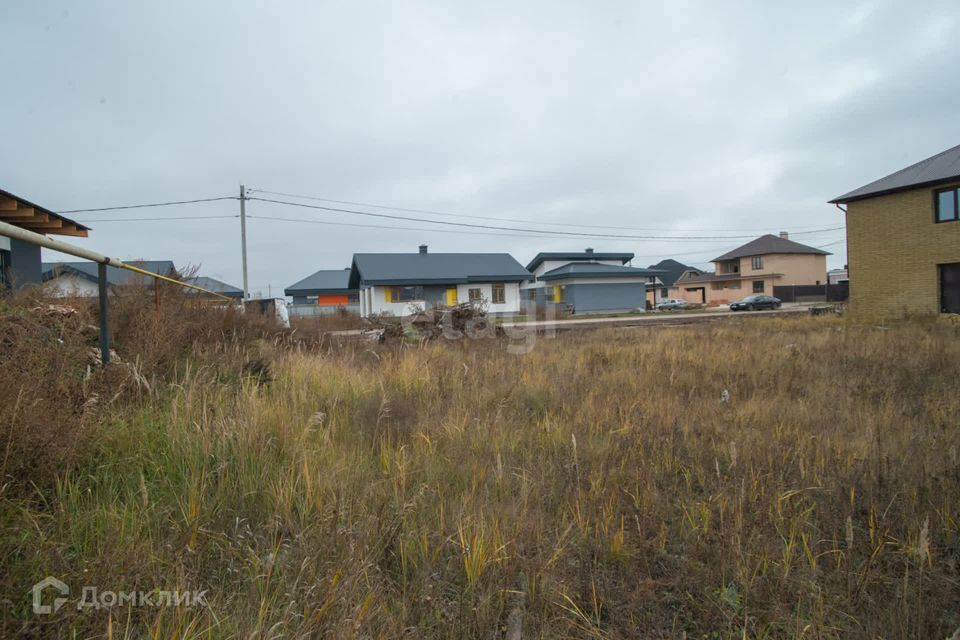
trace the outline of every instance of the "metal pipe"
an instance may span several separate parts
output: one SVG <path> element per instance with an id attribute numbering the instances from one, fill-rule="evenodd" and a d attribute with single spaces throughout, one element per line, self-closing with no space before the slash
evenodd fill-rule
<path id="1" fill-rule="evenodd" d="M 108 290 L 107 279 L 107 266 L 103 261 L 98 264 L 98 283 L 99 305 L 100 340 L 101 360 L 104 367 L 110 363 L 109 339 L 108 312 L 108 303 L 107 294 Z"/>
<path id="2" fill-rule="evenodd" d="M 96 262 L 102 265 L 123 269 L 192 289 L 232 302 L 231 298 L 204 288 L 127 264 L 118 259 L 109 257 L 87 249 L 47 237 L 41 234 L 21 228 L 0 220 L 0 234 L 11 238 Z"/>

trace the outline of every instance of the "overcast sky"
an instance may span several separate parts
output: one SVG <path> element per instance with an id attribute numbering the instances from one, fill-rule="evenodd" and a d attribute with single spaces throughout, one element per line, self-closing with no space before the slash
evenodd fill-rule
<path id="1" fill-rule="evenodd" d="M 6 1 L 0 9 L 2 65 L 0 187 L 55 211 L 235 195 L 241 183 L 254 189 L 522 222 L 365 210 L 468 223 L 618 235 L 610 239 L 484 235 L 422 230 L 433 225 L 252 202 L 247 207 L 251 290 L 274 293 L 318 269 L 347 267 L 353 252 L 412 251 L 423 241 L 434 251 L 509 252 L 524 264 L 539 250 L 633 250 L 642 267 L 668 256 L 699 266 L 748 238 L 688 241 L 627 239 L 624 235 L 748 236 L 787 230 L 795 240 L 830 250 L 829 267 L 844 265 L 843 231 L 804 233 L 843 225 L 843 216 L 826 200 L 960 143 L 959 4 L 954 2 L 806 2 L 788 7 L 772 2 L 341 2 L 50 2 Z M 236 215 L 238 201 L 70 216 L 94 228 L 81 245 L 121 258 L 168 259 L 239 286 L 241 282 L 239 221 L 235 218 L 126 222 L 113 219 Z M 268 220 L 257 216 L 368 225 L 373 228 Z"/>

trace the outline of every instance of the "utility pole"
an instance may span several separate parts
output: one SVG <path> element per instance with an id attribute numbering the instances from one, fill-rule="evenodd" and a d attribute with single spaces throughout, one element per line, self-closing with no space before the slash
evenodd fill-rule
<path id="1" fill-rule="evenodd" d="M 246 199 L 245 188 L 242 184 L 240 187 L 240 214 L 241 232 L 242 254 L 243 293 L 244 301 L 249 297 L 248 280 L 247 255 L 246 232 L 246 226 L 245 203 Z"/>

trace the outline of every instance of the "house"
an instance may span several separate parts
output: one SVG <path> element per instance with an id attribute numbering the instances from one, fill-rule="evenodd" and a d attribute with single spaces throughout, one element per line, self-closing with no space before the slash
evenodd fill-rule
<path id="1" fill-rule="evenodd" d="M 52 262 L 42 263 L 42 278 L 44 290 L 50 295 L 58 297 L 97 297 L 99 282 L 97 263 L 88 261 L 78 261 L 76 262 Z M 148 286 L 155 282 L 153 278 L 127 270 L 114 267 L 107 267 L 107 282 L 111 287 L 136 285 Z M 167 260 L 157 261 L 124 261 L 128 264 L 150 272 L 170 277 L 178 277 L 174 262 Z"/>
<path id="2" fill-rule="evenodd" d="M 682 288 L 700 293 L 707 304 L 725 304 L 752 294 L 774 295 L 774 286 L 797 285 L 821 285 L 826 283 L 826 257 L 829 252 L 789 240 L 788 232 L 782 232 L 777 236 L 767 234 L 755 239 L 712 260 L 715 268 L 714 273 L 703 273 L 698 276 L 685 276 L 680 280 Z"/>
<path id="3" fill-rule="evenodd" d="M 239 300 L 244 298 L 243 290 L 235 286 L 231 285 L 210 277 L 201 276 L 187 277 L 183 279 L 183 281 L 230 298 Z M 190 289 L 184 289 L 185 292 L 190 295 L 196 294 L 202 297 L 213 297 L 196 290 Z M 110 279 L 108 274 L 108 280 Z"/>
<path id="4" fill-rule="evenodd" d="M 89 228 L 85 226 L 4 190 L 0 190 L 0 221 L 30 231 L 47 235 L 58 235 L 78 237 L 87 237 Z M 42 280 L 41 247 L 1 235 L 0 236 L 0 288 L 18 288 L 32 284 L 39 284 Z"/>
<path id="5" fill-rule="evenodd" d="M 841 269 L 832 269 L 827 272 L 827 282 L 832 285 L 837 284 L 849 284 L 849 279 L 848 270 L 846 267 Z"/>
<path id="6" fill-rule="evenodd" d="M 359 313 L 359 290 L 349 287 L 350 268 L 335 270 L 320 270 L 284 289 L 284 294 L 292 297 L 293 303 L 289 308 L 291 315 L 322 315 L 332 313 L 339 309 Z"/>
<path id="7" fill-rule="evenodd" d="M 432 304 L 449 305 L 470 301 L 487 304 L 490 314 L 514 314 L 520 311 L 520 283 L 530 279 L 530 273 L 511 256 L 505 253 L 429 253 L 427 245 L 420 245 L 418 253 L 367 253 L 354 255 L 347 287 L 359 290 L 360 312 L 362 317 L 383 313 L 403 316 Z"/>
<path id="8" fill-rule="evenodd" d="M 532 275 L 532 279 L 521 286 L 525 297 L 539 307 L 561 306 L 571 309 L 575 313 L 606 313 L 645 310 L 648 289 L 655 298 L 662 271 L 627 266 L 634 257 L 634 253 L 619 253 L 597 252 L 590 248 L 582 252 L 550 253 L 538 253 L 526 267 Z"/>
<path id="9" fill-rule="evenodd" d="M 960 201 L 960 146 L 959 145 L 829 201 L 845 211 L 850 292 L 850 313 L 854 318 L 869 319 L 894 318 L 914 314 L 960 313 Z"/>
<path id="10" fill-rule="evenodd" d="M 665 259 L 649 267 L 650 269 L 664 272 L 659 277 L 662 283 L 660 290 L 660 298 L 681 299 L 691 303 L 702 304 L 706 302 L 706 296 L 704 288 L 695 286 L 691 287 L 683 286 L 682 279 L 695 278 L 708 273 L 698 268 L 689 266 L 672 259 Z"/>

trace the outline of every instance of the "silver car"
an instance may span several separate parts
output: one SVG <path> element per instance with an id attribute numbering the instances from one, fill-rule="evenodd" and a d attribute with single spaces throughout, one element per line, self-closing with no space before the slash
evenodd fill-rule
<path id="1" fill-rule="evenodd" d="M 665 299 L 656 305 L 656 310 L 678 310 L 687 308 L 689 304 L 686 300 L 680 299 Z"/>

